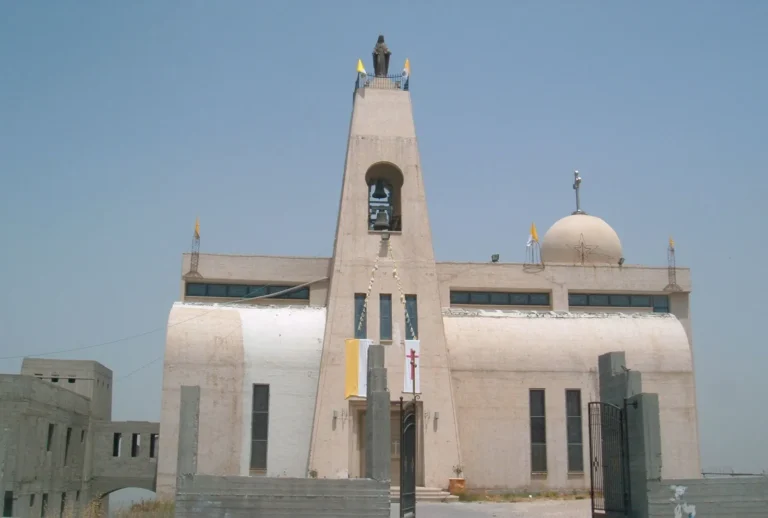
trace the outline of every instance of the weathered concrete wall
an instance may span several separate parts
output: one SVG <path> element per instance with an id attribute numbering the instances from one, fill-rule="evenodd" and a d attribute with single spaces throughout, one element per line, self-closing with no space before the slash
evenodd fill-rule
<path id="1" fill-rule="evenodd" d="M 94 421 L 93 426 L 93 445 L 92 490 L 94 496 L 107 494 L 123 488 L 132 487 L 155 491 L 157 467 L 157 459 L 159 451 L 159 423 L 145 422 L 108 422 Z"/>
<path id="2" fill-rule="evenodd" d="M 693 516 L 691 506 L 695 508 L 695 516 L 703 518 L 763 518 L 768 517 L 768 477 L 741 477 L 737 478 L 648 481 L 648 518 L 672 518 L 676 516 L 675 511 L 676 506 L 680 505 L 683 512 L 681 516 Z"/>
<path id="3" fill-rule="evenodd" d="M 589 487 L 589 473 L 568 473 L 565 390 L 581 389 L 583 462 L 586 469 L 589 465 L 587 402 L 599 399 L 596 357 L 617 349 L 625 350 L 629 368 L 642 371 L 645 388 L 659 393 L 664 434 L 663 450 L 673 462 L 664 467 L 670 476 L 694 476 L 699 472 L 698 441 L 695 423 L 690 418 L 696 414 L 690 349 L 684 329 L 676 316 L 665 314 L 616 315 L 485 311 L 446 309 L 444 314 L 462 448 L 462 456 L 467 483 L 477 487 L 518 488 L 522 487 L 584 489 Z M 529 389 L 545 389 L 548 473 L 531 475 Z M 498 462 L 500 451 L 509 462 Z M 618 396 L 621 405 L 623 393 Z"/>
<path id="4" fill-rule="evenodd" d="M 39 516 L 44 497 L 48 502 L 49 509 L 60 509 L 62 498 L 69 503 L 80 499 L 80 493 L 87 490 L 87 458 L 90 403 L 87 398 L 53 384 L 33 377 L 14 375 L 0 375 L 0 468 L 0 491 L 13 491 L 14 505 L 14 517 Z"/>
<path id="5" fill-rule="evenodd" d="M 83 360 L 56 360 L 40 358 L 25 358 L 22 363 L 21 375 L 35 376 L 55 385 L 82 395 L 90 399 L 91 414 L 94 419 L 110 420 L 112 416 L 112 371 L 98 362 Z"/>
<path id="6" fill-rule="evenodd" d="M 342 480 L 246 477 L 219 477 L 197 475 L 181 477 L 176 497 L 176 518 L 226 516 L 231 518 L 289 516 L 293 518 L 312 518 L 319 517 L 390 518 L 389 483 L 363 479 L 350 479 Z"/>
<path id="7" fill-rule="evenodd" d="M 199 463 L 201 473 L 213 475 L 248 475 L 250 466 L 253 384 L 266 384 L 270 386 L 267 470 L 269 476 L 306 477 L 326 310 L 322 307 L 292 306 L 216 307 L 209 305 L 175 304 L 168 323 L 185 322 L 168 330 L 163 383 L 161 430 L 162 446 L 159 460 L 158 493 L 161 497 L 172 498 L 175 486 L 180 392 L 181 385 L 201 386 L 201 415 Z"/>

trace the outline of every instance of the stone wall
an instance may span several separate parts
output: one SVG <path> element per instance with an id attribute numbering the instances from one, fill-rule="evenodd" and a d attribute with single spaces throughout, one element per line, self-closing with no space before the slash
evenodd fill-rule
<path id="1" fill-rule="evenodd" d="M 714 479 L 668 480 L 648 482 L 648 518 L 672 518 L 676 516 L 675 509 L 680 504 L 683 516 L 696 516 L 710 518 L 735 518 L 744 517 L 755 518 L 768 517 L 768 476 L 745 477 Z"/>
<path id="2" fill-rule="evenodd" d="M 176 496 L 176 518 L 185 518 L 219 516 L 226 516 L 231 518 L 280 516 L 303 517 L 325 517 L 386 518 L 390 517 L 389 483 L 366 479 L 311 479 L 244 477 L 223 477 L 199 475 L 187 475 L 179 478 Z"/>

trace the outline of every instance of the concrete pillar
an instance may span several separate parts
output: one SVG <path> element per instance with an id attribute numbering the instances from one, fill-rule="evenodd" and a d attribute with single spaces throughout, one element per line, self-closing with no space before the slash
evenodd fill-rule
<path id="1" fill-rule="evenodd" d="M 390 428 L 391 424 L 390 411 L 390 394 L 387 387 L 387 370 L 385 366 L 385 350 L 383 345 L 371 345 L 368 350 L 367 383 L 366 438 L 366 470 L 365 477 L 383 482 L 391 482 L 390 465 Z"/>
<path id="2" fill-rule="evenodd" d="M 181 386 L 180 413 L 178 443 L 177 466 L 177 479 L 187 475 L 194 475 L 197 471 L 199 423 L 200 393 L 200 386 Z M 177 480 L 177 487 L 179 486 L 179 480 Z"/>
<path id="3" fill-rule="evenodd" d="M 648 480 L 657 481 L 661 479 L 661 465 L 662 467 L 660 420 L 658 395 L 643 393 L 627 399 L 626 414 L 630 484 L 631 518 L 646 518 L 648 514 Z"/>
<path id="4" fill-rule="evenodd" d="M 598 361 L 598 366 L 600 401 L 604 403 L 609 403 L 619 407 L 623 407 L 624 401 L 631 396 L 641 393 L 642 389 L 642 384 L 641 373 L 637 371 L 631 371 L 626 368 L 625 352 L 612 352 L 599 356 Z"/>

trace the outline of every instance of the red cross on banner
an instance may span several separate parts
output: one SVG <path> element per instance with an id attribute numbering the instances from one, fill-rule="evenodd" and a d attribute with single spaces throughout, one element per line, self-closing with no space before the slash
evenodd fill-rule
<path id="1" fill-rule="evenodd" d="M 403 391 L 406 393 L 420 393 L 420 366 L 421 362 L 420 353 L 420 340 L 405 340 L 405 347 L 404 382 L 404 387 Z"/>

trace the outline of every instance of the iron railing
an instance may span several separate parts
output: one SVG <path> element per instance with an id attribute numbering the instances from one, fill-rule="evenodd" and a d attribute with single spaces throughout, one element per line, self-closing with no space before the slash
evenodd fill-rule
<path id="1" fill-rule="evenodd" d="M 590 452 L 591 497 L 593 514 L 610 513 L 620 513 L 626 516 L 631 508 L 629 494 L 629 470 L 624 409 L 607 403 L 593 402 L 588 403 Z"/>
<path id="2" fill-rule="evenodd" d="M 355 91 L 361 88 L 367 88 L 408 91 L 410 76 L 403 74 L 395 74 L 384 76 L 377 76 L 365 75 L 358 73 L 355 84 Z"/>

